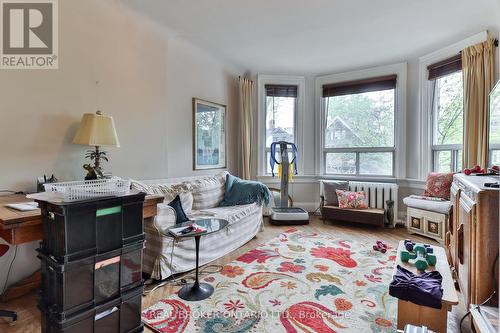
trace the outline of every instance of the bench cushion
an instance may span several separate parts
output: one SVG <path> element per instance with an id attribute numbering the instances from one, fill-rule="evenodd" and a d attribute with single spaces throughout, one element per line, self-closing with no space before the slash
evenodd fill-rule
<path id="1" fill-rule="evenodd" d="M 449 214 L 450 208 L 451 210 L 452 205 L 450 201 L 438 201 L 426 200 L 408 197 L 403 199 L 404 204 L 410 207 L 438 213 L 445 214 Z"/>

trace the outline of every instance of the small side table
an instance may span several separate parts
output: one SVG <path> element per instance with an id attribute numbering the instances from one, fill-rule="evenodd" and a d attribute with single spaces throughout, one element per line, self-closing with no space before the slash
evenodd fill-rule
<path id="1" fill-rule="evenodd" d="M 196 249 L 196 275 L 195 282 L 184 286 L 179 290 L 178 295 L 181 299 L 188 301 L 198 301 L 203 300 L 211 296 L 214 290 L 210 284 L 199 282 L 199 249 L 201 236 L 202 236 L 217 232 L 227 227 L 229 223 L 223 219 L 212 218 L 208 219 L 203 219 L 185 222 L 181 224 L 177 224 L 174 226 L 167 229 L 164 233 L 165 236 L 172 237 L 176 239 L 180 239 L 194 237 Z M 168 230 L 186 226 L 189 226 L 195 222 L 197 225 L 206 229 L 206 231 L 201 233 L 192 233 L 184 235 L 180 235 L 175 237 Z"/>
<path id="2" fill-rule="evenodd" d="M 442 247 L 432 245 L 435 254 L 437 258 L 437 262 L 435 267 L 429 267 L 426 271 L 438 270 L 443 279 L 442 282 L 443 295 L 442 300 L 442 309 L 436 309 L 415 304 L 411 302 L 398 299 L 398 311 L 397 328 L 403 331 L 405 324 L 411 324 L 417 326 L 425 326 L 433 331 L 441 333 L 447 331 L 447 323 L 448 313 L 453 305 L 457 305 L 459 303 L 457 295 L 445 251 Z M 397 258 L 395 263 L 393 276 L 396 271 L 398 265 L 407 269 L 415 274 L 419 273 L 415 266 L 406 262 L 402 262 L 400 257 L 401 251 L 405 249 L 404 241 L 400 241 L 397 252 Z"/>

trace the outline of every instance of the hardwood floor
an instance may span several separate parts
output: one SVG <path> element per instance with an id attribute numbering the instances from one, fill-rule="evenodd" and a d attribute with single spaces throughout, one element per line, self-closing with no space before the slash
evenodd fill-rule
<path id="1" fill-rule="evenodd" d="M 316 217 L 312 217 L 310 225 L 302 226 L 297 226 L 297 229 L 312 231 L 322 233 L 327 233 L 340 234 L 344 237 L 369 244 L 373 244 L 378 239 L 385 241 L 393 246 L 397 246 L 398 242 L 402 239 L 409 238 L 415 240 L 437 245 L 437 243 L 426 238 L 414 235 L 409 236 L 405 229 L 385 229 L 367 226 L 354 226 L 349 224 L 328 222 L 325 224 Z M 40 332 L 40 313 L 37 308 L 36 303 L 36 294 L 32 293 L 7 303 L 0 303 L 0 309 L 6 309 L 17 311 L 19 319 L 14 323 L 10 323 L 4 319 L 0 319 L 0 332 L 11 333 L 29 333 Z M 270 224 L 266 221 L 264 231 L 259 233 L 255 238 L 237 250 L 226 256 L 212 263 L 212 265 L 223 265 L 228 263 L 235 259 L 244 253 L 269 240 L 275 237 L 289 226 L 275 226 Z M 170 283 L 146 295 L 143 300 L 143 306 L 147 307 L 170 295 L 179 289 L 179 285 Z M 448 324 L 448 332 L 459 332 L 458 323 L 465 312 L 462 300 L 459 305 L 454 307 L 449 317 Z M 209 270 L 217 268 L 207 264 L 203 269 Z M 144 332 L 153 332 L 146 327 Z M 467 332 L 465 322 L 463 332 Z M 149 285 L 146 290 L 150 290 L 153 286 Z"/>

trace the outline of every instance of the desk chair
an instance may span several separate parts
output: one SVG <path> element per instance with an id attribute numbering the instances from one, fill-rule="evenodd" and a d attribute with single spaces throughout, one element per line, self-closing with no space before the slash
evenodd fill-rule
<path id="1" fill-rule="evenodd" d="M 18 320 L 17 319 L 17 313 L 12 311 L 2 310 L 0 308 L 0 317 L 5 317 L 10 318 L 14 321 Z M 5 255 L 9 248 L 9 246 L 5 244 L 0 244 L 0 257 L 2 257 Z"/>

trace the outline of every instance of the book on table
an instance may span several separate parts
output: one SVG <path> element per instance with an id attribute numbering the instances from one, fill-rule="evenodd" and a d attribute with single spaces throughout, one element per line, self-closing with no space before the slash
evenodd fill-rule
<path id="1" fill-rule="evenodd" d="M 188 236 L 205 233 L 207 229 L 193 222 L 192 224 L 186 225 L 181 227 L 169 229 L 169 233 L 175 237 L 179 237 Z"/>

